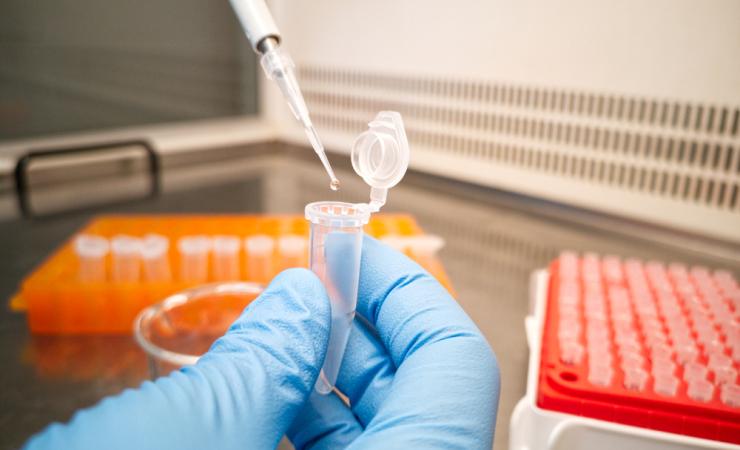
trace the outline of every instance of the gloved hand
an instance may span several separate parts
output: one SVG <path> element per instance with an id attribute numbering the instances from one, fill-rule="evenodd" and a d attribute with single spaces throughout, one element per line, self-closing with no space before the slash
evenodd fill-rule
<path id="1" fill-rule="evenodd" d="M 352 331 L 337 382 L 337 388 L 348 397 L 351 407 L 346 406 L 336 395 L 323 396 L 313 393 L 287 433 L 297 449 L 369 448 L 398 448 L 491 449 L 499 392 L 499 372 L 495 358 L 484 337 L 459 306 L 439 283 L 410 259 L 370 238 L 364 238 L 356 320 Z"/>
<path id="2" fill-rule="evenodd" d="M 145 382 L 137 389 L 130 389 L 117 396 L 105 399 L 94 407 L 78 412 L 67 425 L 53 424 L 27 442 L 27 449 L 274 449 L 312 390 L 325 355 L 330 325 L 330 306 L 324 287 L 313 273 L 305 269 L 291 269 L 277 276 L 259 298 L 252 302 L 242 315 L 197 363 L 152 382 Z"/>
<path id="3" fill-rule="evenodd" d="M 295 269 L 282 273 L 197 364 L 104 401 L 77 414 L 68 425 L 52 425 L 27 443 L 28 448 L 210 448 L 218 449 L 274 448 L 286 430 L 297 448 L 398 447 L 491 448 L 498 399 L 499 381 L 495 359 L 484 338 L 458 305 L 434 279 L 409 259 L 368 237 L 364 240 L 357 317 L 337 385 L 349 397 L 352 407 L 346 407 L 336 395 L 322 396 L 311 393 L 325 354 L 329 334 L 330 312 L 325 289 L 310 271 Z"/>

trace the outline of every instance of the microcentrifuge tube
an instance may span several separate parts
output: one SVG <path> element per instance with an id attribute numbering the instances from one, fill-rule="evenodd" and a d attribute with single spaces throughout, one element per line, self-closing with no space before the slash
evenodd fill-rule
<path id="1" fill-rule="evenodd" d="M 308 239 L 303 236 L 291 234 L 287 234 L 279 237 L 277 243 L 280 269 L 284 270 L 288 268 L 299 267 L 307 267 L 308 251 Z"/>
<path id="2" fill-rule="evenodd" d="M 587 352 L 591 361 L 596 364 L 602 363 L 603 364 L 607 363 L 611 364 L 613 361 L 610 344 L 607 341 L 602 343 L 591 343 L 590 341 L 587 347 Z"/>
<path id="3" fill-rule="evenodd" d="M 79 267 L 78 274 L 80 281 L 85 282 L 101 282 L 105 280 L 106 276 L 106 271 L 105 258 L 109 251 L 109 243 L 107 239 L 99 236 L 82 234 L 75 239 L 74 248 L 78 258 Z"/>
<path id="4" fill-rule="evenodd" d="M 674 374 L 677 368 L 676 363 L 670 357 L 662 356 L 658 356 L 649 358 L 651 366 L 651 371 L 654 375 L 659 373 Z"/>
<path id="5" fill-rule="evenodd" d="M 209 259 L 209 255 L 212 243 L 210 238 L 206 236 L 187 236 L 179 239 L 178 244 L 178 249 L 180 256 L 180 280 L 191 283 L 201 283 L 207 281 L 208 277 Z"/>
<path id="6" fill-rule="evenodd" d="M 659 374 L 661 375 L 654 376 L 653 389 L 657 394 L 668 397 L 674 397 L 677 392 L 679 384 L 679 380 L 675 376 L 668 374 Z"/>
<path id="7" fill-rule="evenodd" d="M 709 355 L 716 354 L 724 354 L 725 350 L 725 346 L 718 338 L 709 342 L 703 344 L 704 349 L 704 353 Z M 727 316 L 732 316 L 729 312 Z"/>
<path id="8" fill-rule="evenodd" d="M 626 358 L 642 358 L 641 354 L 642 348 L 638 341 L 635 339 L 628 340 L 617 341 L 618 353 L 622 356 L 627 355 Z"/>
<path id="9" fill-rule="evenodd" d="M 356 307 L 363 233 L 363 227 L 368 221 L 371 214 L 368 210 L 349 203 L 333 202 L 316 202 L 306 206 L 305 214 L 310 223 L 310 239 L 309 262 L 310 268 L 322 281 L 328 292 L 331 306 L 331 329 L 326 358 L 315 387 L 318 393 L 325 394 L 331 392 L 335 384 L 351 329 Z"/>
<path id="10" fill-rule="evenodd" d="M 171 280 L 171 273 L 170 262 L 168 254 L 169 248 L 169 239 L 165 236 L 154 234 L 145 235 L 141 242 L 141 253 L 144 277 L 147 281 L 154 282 L 162 282 Z"/>
<path id="11" fill-rule="evenodd" d="M 583 358 L 585 351 L 582 345 L 576 342 L 568 342 L 560 346 L 560 359 L 564 364 L 569 365 L 575 365 L 580 364 Z"/>
<path id="12" fill-rule="evenodd" d="M 664 347 L 668 346 L 669 341 L 667 335 L 662 332 L 657 332 L 653 333 L 647 332 L 644 335 L 645 339 L 645 343 L 647 347 L 651 349 Z"/>
<path id="13" fill-rule="evenodd" d="M 677 359 L 680 363 L 685 364 L 696 361 L 698 357 L 698 351 L 695 345 L 691 344 L 675 346 L 676 356 Z"/>
<path id="14" fill-rule="evenodd" d="M 719 335 L 710 323 L 696 328 L 697 338 L 698 342 L 702 344 L 705 347 L 712 344 L 714 342 L 719 341 Z"/>
<path id="15" fill-rule="evenodd" d="M 713 371 L 720 369 L 726 368 L 730 368 L 733 366 L 733 362 L 731 358 L 724 354 L 710 354 L 708 360 L 708 368 Z"/>
<path id="16" fill-rule="evenodd" d="M 589 326 L 586 334 L 589 345 L 610 344 L 609 333 L 608 329 L 603 326 L 597 327 L 593 327 Z"/>
<path id="17" fill-rule="evenodd" d="M 439 236 L 426 234 L 424 235 L 410 236 L 407 238 L 409 241 L 408 249 L 410 254 L 421 266 L 430 271 L 434 263 L 434 259 L 437 254 L 445 245 L 445 240 Z"/>
<path id="18" fill-rule="evenodd" d="M 588 371 L 588 381 L 594 385 L 603 386 L 609 386 L 612 382 L 614 372 L 610 364 L 592 363 L 590 361 Z"/>
<path id="19" fill-rule="evenodd" d="M 707 378 L 708 370 L 706 366 L 700 363 L 696 362 L 690 362 L 683 365 L 683 377 L 684 381 L 688 382 L 699 379 L 704 380 Z"/>
<path id="20" fill-rule="evenodd" d="M 737 379 L 737 371 L 732 367 L 719 367 L 712 370 L 714 374 L 714 378 L 715 384 L 719 385 L 728 384 L 734 384 Z"/>
<path id="21" fill-rule="evenodd" d="M 426 234 L 424 235 L 411 236 L 406 239 L 409 241 L 409 251 L 415 256 L 421 258 L 430 258 L 435 256 L 445 245 L 445 240 L 441 237 L 436 235 Z"/>
<path id="22" fill-rule="evenodd" d="M 708 402 L 713 398 L 714 387 L 711 382 L 703 379 L 695 379 L 688 382 L 687 395 L 692 399 L 701 402 Z"/>
<path id="23" fill-rule="evenodd" d="M 140 276 L 141 248 L 141 241 L 137 238 L 124 235 L 117 235 L 112 238 L 111 243 L 112 265 L 112 278 L 114 282 L 132 283 L 138 281 Z"/>
<path id="24" fill-rule="evenodd" d="M 309 266 L 322 281 L 329 295 L 331 310 L 331 329 L 326 357 L 314 389 L 321 394 L 327 394 L 333 390 L 351 330 L 356 307 L 364 224 L 368 223 L 371 213 L 379 211 L 386 202 L 388 191 L 403 178 L 409 163 L 409 146 L 401 115 L 392 111 L 381 111 L 369 125 L 369 129 L 358 136 L 352 146 L 351 159 L 353 169 L 370 187 L 370 201 L 365 204 L 353 204 L 338 202 L 317 202 L 308 204 L 305 209 L 305 217 L 310 223 Z"/>
<path id="25" fill-rule="evenodd" d="M 666 344 L 661 345 L 655 345 L 650 348 L 651 358 L 656 359 L 666 358 L 670 359 L 673 355 L 673 351 L 671 347 Z"/>
<path id="26" fill-rule="evenodd" d="M 215 236 L 212 241 L 212 257 L 213 263 L 212 270 L 214 279 L 220 281 L 235 281 L 240 279 L 240 253 L 241 243 L 239 237 L 235 236 Z"/>
<path id="27" fill-rule="evenodd" d="M 624 374 L 624 387 L 630 390 L 643 391 L 649 378 L 649 374 L 641 368 L 628 368 L 623 370 Z"/>
<path id="28" fill-rule="evenodd" d="M 726 384 L 720 387 L 720 398 L 722 402 L 726 405 L 736 408 L 740 408 L 740 386 L 733 384 Z"/>
<path id="29" fill-rule="evenodd" d="M 709 276 L 710 272 L 709 272 L 708 268 L 707 268 L 703 266 L 693 266 L 690 271 L 691 274 L 694 278 L 699 279 L 707 279 Z"/>
<path id="30" fill-rule="evenodd" d="M 674 277 L 679 278 L 684 278 L 689 275 L 686 266 L 680 263 L 673 262 L 668 265 L 668 270 Z"/>
<path id="31" fill-rule="evenodd" d="M 575 326 L 568 326 L 567 322 L 562 322 L 559 324 L 558 335 L 559 340 L 564 341 L 571 341 L 576 342 L 580 335 L 580 330 Z M 563 314 L 561 314 L 562 319 Z"/>
<path id="32" fill-rule="evenodd" d="M 272 278 L 274 274 L 274 263 L 273 261 L 275 242 L 273 238 L 267 235 L 258 234 L 247 237 L 244 241 L 246 271 L 248 280 L 263 283 L 268 283 Z"/>
<path id="33" fill-rule="evenodd" d="M 625 370 L 633 369 L 638 368 L 644 368 L 645 363 L 645 359 L 640 353 L 628 352 L 620 355 L 620 366 Z"/>
<path id="34" fill-rule="evenodd" d="M 740 339 L 733 344 L 731 344 L 732 356 L 733 360 L 736 362 L 740 363 Z"/>

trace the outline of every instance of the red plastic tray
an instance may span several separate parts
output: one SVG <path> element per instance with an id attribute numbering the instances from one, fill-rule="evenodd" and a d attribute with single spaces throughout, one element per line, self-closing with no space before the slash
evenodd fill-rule
<path id="1" fill-rule="evenodd" d="M 688 268 L 680 264 L 644 263 L 634 259 L 622 261 L 614 257 L 601 258 L 594 254 L 580 255 L 565 253 L 550 265 L 550 279 L 541 353 L 537 400 L 538 406 L 545 409 L 651 429 L 740 444 L 740 387 L 737 381 L 740 368 L 740 287 L 729 271 L 711 271 L 701 267 Z"/>

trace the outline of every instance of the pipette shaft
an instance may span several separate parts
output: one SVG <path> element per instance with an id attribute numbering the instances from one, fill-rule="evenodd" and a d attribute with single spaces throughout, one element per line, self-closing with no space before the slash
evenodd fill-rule
<path id="1" fill-rule="evenodd" d="M 261 57 L 261 63 L 268 78 L 277 84 L 295 117 L 302 124 L 315 152 L 319 157 L 331 181 L 330 187 L 333 191 L 339 189 L 339 183 L 327 159 L 324 148 L 310 119 L 307 108 L 293 71 L 294 65 L 287 53 L 280 48 L 280 33 L 266 5 L 264 0 L 230 0 L 232 5 L 253 48 Z"/>

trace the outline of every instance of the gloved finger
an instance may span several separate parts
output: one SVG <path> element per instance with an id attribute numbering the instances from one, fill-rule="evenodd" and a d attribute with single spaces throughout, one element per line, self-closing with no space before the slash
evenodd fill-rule
<path id="1" fill-rule="evenodd" d="M 335 394 L 323 395 L 313 392 L 304 406 L 288 430 L 287 435 L 297 450 L 313 450 L 347 448 L 364 430 L 350 409 Z"/>
<path id="2" fill-rule="evenodd" d="M 369 236 L 364 237 L 358 295 L 357 311 L 376 329 L 395 366 L 399 367 L 403 361 L 415 351 L 442 338 L 462 333 L 480 337 L 478 329 L 450 295 L 432 276 L 412 260 Z"/>
<path id="3" fill-rule="evenodd" d="M 290 269 L 277 276 L 263 294 L 250 305 L 222 338 L 216 341 L 209 352 L 199 362 L 197 368 L 214 372 L 213 378 L 217 380 L 211 387 L 218 402 L 217 411 L 222 420 L 232 424 L 240 435 L 249 437 L 248 442 L 254 439 L 277 444 L 312 391 L 324 358 L 330 329 L 330 307 L 326 291 L 318 278 L 310 271 L 303 269 Z"/>
<path id="4" fill-rule="evenodd" d="M 390 391 L 395 373 L 395 368 L 386 350 L 374 330 L 373 331 L 362 317 L 357 316 L 354 321 L 353 326 L 337 380 L 337 388 L 348 397 L 352 410 L 363 427 L 367 425 L 375 415 L 377 410 Z"/>
<path id="5" fill-rule="evenodd" d="M 357 445 L 379 446 L 387 439 L 399 446 L 432 446 L 470 448 L 490 448 L 498 400 L 499 378 L 495 357 L 482 334 L 446 290 L 430 275 L 415 263 L 401 254 L 367 236 L 364 241 L 357 310 L 373 325 L 396 370 L 390 392 L 379 390 L 373 403 L 379 405 L 375 414 L 362 436 L 356 441 Z M 373 395 L 373 391 L 367 391 L 364 396 Z"/>
<path id="6" fill-rule="evenodd" d="M 388 392 L 392 383 L 394 370 L 386 351 L 376 336 L 359 316 L 354 322 L 336 386 L 341 392 L 349 398 L 351 409 L 333 394 L 326 396 L 314 392 L 289 429 L 288 435 L 296 448 L 344 448 L 362 432 L 364 427 L 374 416 L 378 406 L 377 401 L 383 397 L 382 391 Z M 365 395 L 370 390 L 373 395 Z"/>

